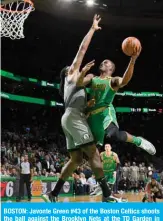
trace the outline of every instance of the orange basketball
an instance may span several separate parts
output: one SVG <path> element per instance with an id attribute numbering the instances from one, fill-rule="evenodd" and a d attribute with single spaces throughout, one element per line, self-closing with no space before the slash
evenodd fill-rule
<path id="1" fill-rule="evenodd" d="M 141 48 L 141 44 L 139 40 L 137 38 L 133 37 L 129 37 L 125 39 L 122 43 L 122 50 L 124 53 L 125 54 L 128 56 L 132 56 L 134 52 L 134 48 L 138 48 L 137 49 Z"/>

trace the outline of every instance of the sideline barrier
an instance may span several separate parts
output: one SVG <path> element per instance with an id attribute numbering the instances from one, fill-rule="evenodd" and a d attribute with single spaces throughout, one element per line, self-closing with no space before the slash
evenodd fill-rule
<path id="1" fill-rule="evenodd" d="M 0 192 L 1 200 L 4 201 L 15 201 L 19 194 L 19 178 L 13 177 L 3 177 L 2 175 L 0 185 L 1 188 Z M 52 190 L 55 186 L 58 179 L 55 177 L 45 177 L 42 176 L 38 177 L 33 177 L 31 185 L 31 193 L 33 197 L 39 197 L 43 194 Z M 73 193 L 73 178 L 70 177 L 65 183 L 62 189 L 61 190 L 60 195 L 72 195 Z M 24 196 L 27 196 L 26 187 L 25 185 L 24 190 Z"/>
<path id="2" fill-rule="evenodd" d="M 39 80 L 37 79 L 24 77 L 17 75 L 14 74 L 3 70 L 1 70 L 0 73 L 1 76 L 20 82 L 28 82 L 36 84 L 39 86 L 48 87 L 53 87 L 51 88 L 59 89 L 59 84 L 55 83 L 51 83 L 43 80 Z M 163 93 L 155 92 L 141 92 L 137 93 L 130 91 L 123 91 L 125 92 L 120 92 L 116 93 L 116 96 L 125 96 L 142 97 L 163 97 Z M 89 88 L 87 88 L 87 92 L 89 93 Z"/>
<path id="3" fill-rule="evenodd" d="M 0 93 L 1 98 L 22 102 L 32 103 L 42 105 L 47 105 L 53 107 L 58 106 L 63 107 L 63 103 L 59 103 L 54 101 L 47 100 L 39 98 L 30 97 L 17 95 L 7 93 L 3 92 Z M 153 112 L 163 113 L 163 108 L 140 108 L 122 107 L 115 107 L 116 112 L 119 113 L 129 113 L 133 112 L 137 113 L 138 112 L 146 113 Z"/>

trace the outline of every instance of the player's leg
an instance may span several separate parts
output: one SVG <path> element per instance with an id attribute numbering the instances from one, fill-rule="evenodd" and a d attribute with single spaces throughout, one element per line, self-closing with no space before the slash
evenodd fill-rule
<path id="1" fill-rule="evenodd" d="M 66 138 L 67 147 L 70 155 L 70 159 L 69 160 L 66 164 L 62 169 L 60 177 L 56 184 L 56 185 L 53 190 L 45 195 L 43 195 L 43 198 L 46 200 L 44 201 L 52 202 L 56 202 L 57 200 L 57 198 L 66 180 L 71 176 L 73 172 L 77 167 L 77 166 L 81 164 L 83 159 L 83 155 L 82 151 L 78 148 L 75 148 L 71 135 L 64 131 Z"/>
<path id="2" fill-rule="evenodd" d="M 79 165 L 82 163 L 82 159 L 83 159 L 81 150 L 79 149 L 77 150 L 73 150 L 75 151 L 70 152 L 70 159 L 63 168 L 61 172 L 60 178 L 59 179 L 55 187 L 52 192 L 51 192 L 53 196 L 57 197 L 65 181 L 71 176 L 73 172 L 77 167 Z"/>
<path id="3" fill-rule="evenodd" d="M 110 188 L 104 175 L 102 164 L 100 157 L 99 151 L 98 150 L 95 145 L 90 146 L 84 147 L 83 146 L 82 150 L 87 156 L 89 160 L 90 165 L 92 170 L 95 175 L 96 179 L 100 186 L 103 194 L 103 202 L 108 202 L 112 201 L 116 202 L 117 201 L 113 200 L 110 198 L 111 192 Z"/>
<path id="4" fill-rule="evenodd" d="M 106 202 L 108 202 L 108 199 L 111 193 L 111 192 L 107 183 L 105 179 L 99 152 L 94 143 L 94 138 L 90 129 L 87 122 L 85 115 L 76 115 L 76 117 L 74 112 L 74 120 L 75 118 L 78 120 L 70 123 L 74 124 L 72 126 L 73 141 L 74 139 L 75 146 L 79 148 L 85 153 L 89 160 L 90 165 L 92 170 L 95 175 L 96 179 L 100 185 L 101 188 L 103 192 Z M 75 129 L 78 128 L 78 130 Z"/>
<path id="5" fill-rule="evenodd" d="M 82 163 L 83 157 L 82 151 L 79 149 L 81 148 L 76 145 L 75 144 L 74 137 L 79 140 L 80 139 L 80 135 L 79 133 L 80 129 L 76 123 L 78 118 L 74 118 L 73 113 L 71 116 L 69 113 L 65 113 L 62 118 L 62 127 L 66 138 L 66 142 L 67 148 L 70 154 L 70 159 L 67 163 L 62 169 L 60 177 L 56 185 L 52 191 L 43 196 L 43 198 L 47 201 L 55 202 L 57 197 L 65 182 L 67 178 L 69 178 L 77 167 L 79 165 Z M 76 130 L 73 130 L 73 126 L 75 126 L 71 124 L 75 124 L 76 128 Z M 73 137 L 71 133 L 75 133 L 73 135 Z"/>
<path id="6" fill-rule="evenodd" d="M 95 189 L 90 195 L 94 195 L 97 196 L 102 195 L 102 190 L 100 186 L 98 184 Z M 110 190 L 112 191 L 112 183 L 109 182 L 109 180 L 108 173 L 106 172 L 104 172 L 104 174 L 106 181 L 109 185 Z"/>
<path id="7" fill-rule="evenodd" d="M 163 195 L 162 191 L 160 192 L 161 191 L 157 192 L 156 192 L 153 197 L 153 201 L 156 202 L 156 199 L 163 199 Z"/>
<path id="8" fill-rule="evenodd" d="M 145 194 L 142 200 L 143 203 L 147 201 L 148 200 L 148 196 L 149 195 Z"/>
<path id="9" fill-rule="evenodd" d="M 148 152 L 149 154 L 154 155 L 156 152 L 155 147 L 148 141 L 143 138 L 134 136 L 125 131 L 120 131 L 118 127 L 112 121 L 107 128 L 105 130 L 106 134 L 106 138 L 109 139 L 116 141 L 125 142 L 127 142 L 132 143 Z"/>

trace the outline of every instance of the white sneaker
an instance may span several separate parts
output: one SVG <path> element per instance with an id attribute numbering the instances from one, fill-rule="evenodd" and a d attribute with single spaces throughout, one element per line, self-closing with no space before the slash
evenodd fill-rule
<path id="1" fill-rule="evenodd" d="M 110 199 L 112 199 L 118 202 L 119 203 L 129 202 L 128 201 L 128 199 L 120 197 L 121 198 L 113 197 L 115 196 L 110 196 Z"/>
<path id="2" fill-rule="evenodd" d="M 51 192 L 50 192 L 48 193 L 47 193 L 43 195 L 42 194 L 42 198 L 43 198 L 45 202 L 56 202 L 57 201 L 57 197 L 56 197 L 51 194 Z"/>
<path id="3" fill-rule="evenodd" d="M 97 196 L 102 195 L 102 191 L 100 186 L 95 187 L 97 188 L 89 195 L 92 196 L 92 195 Z"/>
<path id="4" fill-rule="evenodd" d="M 141 139 L 141 144 L 138 146 L 141 148 L 149 153 L 149 154 L 154 155 L 155 155 L 156 151 L 156 150 L 153 144 L 148 141 L 145 139 L 141 137 L 137 137 Z"/>

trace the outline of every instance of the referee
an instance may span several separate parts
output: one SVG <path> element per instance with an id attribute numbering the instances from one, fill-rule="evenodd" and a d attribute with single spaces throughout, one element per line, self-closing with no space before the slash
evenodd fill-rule
<path id="1" fill-rule="evenodd" d="M 33 172 L 32 166 L 30 162 L 28 160 L 28 155 L 25 155 L 23 159 L 22 157 L 22 161 L 20 165 L 20 175 L 19 192 L 19 200 L 17 201 L 20 201 L 24 195 L 24 183 L 26 184 L 28 199 L 28 201 L 31 201 L 31 188 L 30 186 L 32 178 Z"/>

